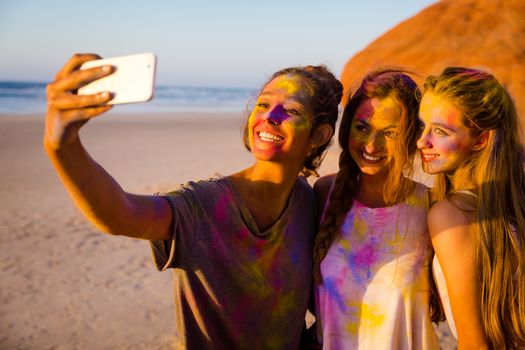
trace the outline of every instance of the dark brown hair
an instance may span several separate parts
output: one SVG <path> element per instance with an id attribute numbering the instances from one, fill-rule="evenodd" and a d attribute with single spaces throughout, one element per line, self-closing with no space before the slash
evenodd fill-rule
<path id="1" fill-rule="evenodd" d="M 292 67 L 283 69 L 273 74 L 260 91 L 262 91 L 267 84 L 276 78 L 283 75 L 299 76 L 307 89 L 310 89 L 313 93 L 311 104 L 313 108 L 313 123 L 311 131 L 311 135 L 320 124 L 329 124 L 335 131 L 335 126 L 338 116 L 339 111 L 338 107 L 342 97 L 343 87 L 339 80 L 324 66 L 316 66 Z M 320 165 L 324 157 L 325 152 L 332 141 L 330 141 L 312 150 L 306 157 L 301 174 L 306 177 L 317 174 L 316 170 Z M 247 149 L 251 150 L 249 145 L 248 134 L 248 120 L 244 127 L 244 144 Z"/>
<path id="2" fill-rule="evenodd" d="M 339 160 L 339 171 L 336 176 L 334 186 L 331 192 L 314 246 L 314 278 L 317 283 L 321 283 L 320 264 L 326 255 L 328 250 L 337 237 L 345 214 L 350 210 L 358 187 L 359 168 L 351 156 L 348 149 L 350 129 L 356 111 L 363 101 L 374 98 L 384 99 L 391 96 L 398 102 L 402 110 L 401 121 L 395 141 L 395 155 L 383 190 L 385 202 L 393 204 L 404 199 L 413 189 L 406 177 L 411 172 L 413 156 L 416 150 L 416 142 L 419 127 L 418 114 L 420 91 L 415 82 L 401 69 L 385 69 L 371 71 L 362 81 L 360 85 L 354 93 L 350 93 L 350 97 L 344 110 L 339 131 L 339 143 L 342 149 Z"/>

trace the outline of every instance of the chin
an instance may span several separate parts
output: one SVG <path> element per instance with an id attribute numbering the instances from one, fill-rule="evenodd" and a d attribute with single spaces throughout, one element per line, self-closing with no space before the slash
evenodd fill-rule
<path id="1" fill-rule="evenodd" d="M 382 168 L 376 168 L 366 167 L 362 167 L 361 169 L 360 167 L 360 172 L 364 174 L 372 176 L 375 175 L 382 175 L 386 174 L 386 170 Z"/>
<path id="2" fill-rule="evenodd" d="M 422 168 L 425 173 L 432 175 L 435 175 L 444 172 L 444 170 L 439 168 L 436 168 L 431 166 L 425 165 L 423 164 Z"/>

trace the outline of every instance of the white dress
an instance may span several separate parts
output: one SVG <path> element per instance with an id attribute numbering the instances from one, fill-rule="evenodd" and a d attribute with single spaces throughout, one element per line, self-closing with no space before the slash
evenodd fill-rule
<path id="1" fill-rule="evenodd" d="M 352 208 L 345 216 L 338 240 L 333 243 L 321 265 L 323 284 L 316 286 L 315 295 L 318 332 L 318 338 L 323 344 L 323 349 L 439 349 L 438 340 L 429 317 L 429 268 L 432 249 L 427 224 L 428 201 L 427 190 L 423 184 L 417 184 L 416 188 L 406 201 L 390 207 L 378 208 L 369 208 L 354 200 Z"/>
<path id="2" fill-rule="evenodd" d="M 447 287 L 443 271 L 439 262 L 436 255 L 433 259 L 432 268 L 433 278 L 434 278 L 444 312 L 451 332 L 457 340 L 457 332 L 455 324 L 452 313 L 450 301 Z"/>

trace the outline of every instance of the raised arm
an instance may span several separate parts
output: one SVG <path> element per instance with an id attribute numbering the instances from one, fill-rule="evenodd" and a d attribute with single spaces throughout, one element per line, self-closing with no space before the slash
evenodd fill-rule
<path id="1" fill-rule="evenodd" d="M 101 57 L 91 54 L 75 54 L 57 74 L 53 82 L 47 86 L 47 108 L 44 139 L 44 147 L 59 176 L 74 202 L 88 218 L 101 230 L 110 234 L 153 240 L 168 239 L 170 235 L 169 229 L 172 217 L 170 206 L 165 199 L 153 196 L 140 196 L 125 192 L 106 170 L 90 157 L 79 137 L 79 130 L 87 121 L 109 110 L 112 107 L 104 104 L 112 98 L 109 93 L 79 96 L 75 93 L 78 88 L 92 81 L 110 74 L 113 70 L 112 66 L 99 67 L 81 71 L 79 68 L 83 63 Z"/>
<path id="2" fill-rule="evenodd" d="M 444 274 L 458 337 L 458 349 L 488 349 L 482 318 L 480 306 L 480 288 L 477 274 L 476 251 L 477 232 L 471 218 L 448 200 L 442 200 L 432 207 L 428 215 L 428 224 L 435 252 Z"/>

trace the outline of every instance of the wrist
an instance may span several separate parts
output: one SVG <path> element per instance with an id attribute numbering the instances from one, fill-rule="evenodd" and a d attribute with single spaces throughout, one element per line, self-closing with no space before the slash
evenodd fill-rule
<path id="1" fill-rule="evenodd" d="M 80 144 L 80 141 L 78 133 L 70 134 L 65 137 L 65 135 L 60 135 L 63 137 L 56 137 L 52 135 L 48 135 L 46 132 L 43 139 L 43 147 L 47 153 L 56 153 L 67 150 L 73 148 L 75 144 Z"/>

